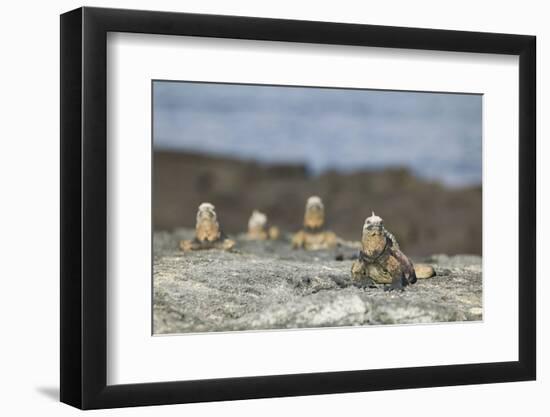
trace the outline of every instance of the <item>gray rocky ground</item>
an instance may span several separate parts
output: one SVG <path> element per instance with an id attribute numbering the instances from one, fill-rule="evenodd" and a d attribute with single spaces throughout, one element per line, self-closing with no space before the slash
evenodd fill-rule
<path id="1" fill-rule="evenodd" d="M 215 250 L 181 252 L 177 245 L 181 238 L 192 238 L 193 230 L 180 229 L 173 232 L 155 232 L 154 237 L 154 271 L 153 275 L 154 307 L 154 334 L 243 330 L 394 324 L 403 324 L 482 320 L 482 278 L 481 257 L 465 255 L 454 256 L 436 255 L 415 261 L 427 262 L 434 266 L 437 277 L 420 280 L 402 292 L 384 292 L 383 288 L 361 289 L 351 285 L 350 268 L 357 249 L 344 247 L 331 250 L 310 252 L 291 249 L 287 241 L 250 242 L 238 237 L 234 252 Z"/>

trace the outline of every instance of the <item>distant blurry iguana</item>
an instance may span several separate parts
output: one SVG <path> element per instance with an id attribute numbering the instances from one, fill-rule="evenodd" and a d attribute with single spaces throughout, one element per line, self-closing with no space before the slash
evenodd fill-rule
<path id="1" fill-rule="evenodd" d="M 275 226 L 268 226 L 267 217 L 265 214 L 257 210 L 254 210 L 249 220 L 248 225 L 248 231 L 246 237 L 249 240 L 274 240 L 279 238 L 280 233 L 279 229 Z"/>
<path id="2" fill-rule="evenodd" d="M 214 206 L 211 204 L 206 202 L 201 204 L 198 208 L 196 219 L 195 238 L 192 240 L 184 240 L 180 241 L 180 248 L 184 251 L 207 249 L 214 249 L 212 248 L 227 250 L 232 249 L 236 242 L 227 238 L 222 232 L 220 228 Z"/>
<path id="3" fill-rule="evenodd" d="M 312 196 L 307 199 L 304 217 L 304 228 L 293 235 L 292 242 L 293 248 L 300 248 L 308 250 L 312 250 L 327 249 L 335 247 L 338 243 L 338 239 L 335 233 L 324 229 L 325 213 L 323 202 L 318 196 Z"/>

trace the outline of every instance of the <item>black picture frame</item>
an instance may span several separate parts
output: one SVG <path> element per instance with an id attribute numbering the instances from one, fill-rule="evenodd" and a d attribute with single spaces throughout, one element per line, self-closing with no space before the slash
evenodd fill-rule
<path id="1" fill-rule="evenodd" d="M 211 15 L 95 8 L 83 7 L 61 15 L 61 304 L 60 312 L 61 326 L 61 401 L 82 409 L 104 408 L 291 396 L 533 380 L 536 376 L 536 163 L 536 40 L 533 36 L 303 21 Z M 107 184 L 106 40 L 108 32 L 122 32 L 294 42 L 517 55 L 519 59 L 519 331 L 519 361 L 506 362 L 264 376 L 107 386 L 106 304 Z"/>

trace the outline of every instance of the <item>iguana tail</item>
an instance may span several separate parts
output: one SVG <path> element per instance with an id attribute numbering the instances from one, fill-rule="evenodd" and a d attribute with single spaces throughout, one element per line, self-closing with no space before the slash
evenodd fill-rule
<path id="1" fill-rule="evenodd" d="M 414 267 L 415 272 L 418 279 L 425 279 L 434 277 L 436 274 L 435 270 L 431 265 L 425 264 L 415 264 Z"/>

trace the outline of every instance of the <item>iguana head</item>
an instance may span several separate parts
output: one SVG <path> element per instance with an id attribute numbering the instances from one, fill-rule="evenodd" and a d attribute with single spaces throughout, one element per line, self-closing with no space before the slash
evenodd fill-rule
<path id="1" fill-rule="evenodd" d="M 375 255 L 382 252 L 386 246 L 386 235 L 384 227 L 383 219 L 372 212 L 372 215 L 365 220 L 362 233 L 362 241 L 363 251 L 370 256 Z"/>
<path id="2" fill-rule="evenodd" d="M 265 227 L 267 223 L 267 216 L 263 213 L 257 210 L 254 210 L 250 218 L 249 219 L 248 226 L 249 230 L 254 229 L 254 230 L 261 229 L 265 228 Z"/>
<path id="3" fill-rule="evenodd" d="M 248 232 L 249 236 L 254 237 L 259 237 L 266 233 L 265 229 L 267 225 L 267 216 L 263 213 L 257 210 L 254 210 L 248 222 Z"/>
<path id="4" fill-rule="evenodd" d="M 304 222 L 304 227 L 311 229 L 316 229 L 321 228 L 324 224 L 324 206 L 322 201 L 320 197 L 316 196 L 312 196 L 308 198 L 305 209 Z"/>
<path id="5" fill-rule="evenodd" d="M 198 208 L 197 217 L 197 222 L 205 220 L 211 220 L 215 221 L 217 220 L 217 216 L 215 211 L 215 207 L 211 203 L 205 202 L 201 204 L 200 204 Z"/>
<path id="6" fill-rule="evenodd" d="M 363 228 L 363 233 L 376 234 L 377 234 L 384 231 L 384 223 L 382 218 L 376 215 L 373 211 L 371 216 L 366 218 Z"/>
<path id="7" fill-rule="evenodd" d="M 199 205 L 196 220 L 196 236 L 199 241 L 215 241 L 219 239 L 221 234 L 219 228 L 215 207 L 210 203 L 206 202 Z"/>

